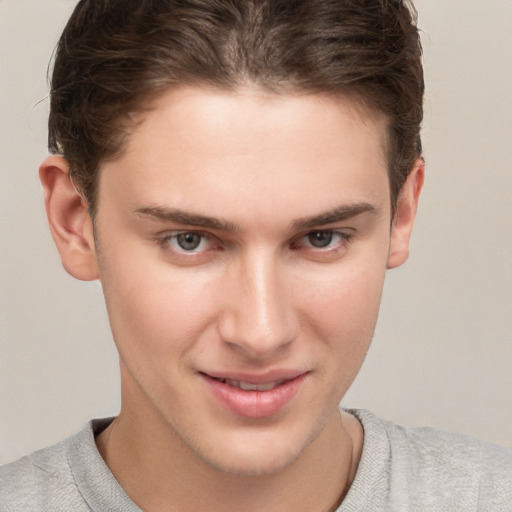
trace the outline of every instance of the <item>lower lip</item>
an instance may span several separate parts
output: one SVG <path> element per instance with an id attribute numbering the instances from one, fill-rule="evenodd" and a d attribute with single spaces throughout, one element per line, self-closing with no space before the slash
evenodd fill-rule
<path id="1" fill-rule="evenodd" d="M 303 374 L 293 379 L 286 381 L 282 384 L 271 390 L 265 391 L 255 391 L 251 390 L 247 391 L 229 385 L 203 374 L 203 376 L 214 396 L 223 406 L 236 415 L 247 418 L 262 418 L 272 416 L 280 411 L 292 400 L 299 390 L 307 374 Z"/>

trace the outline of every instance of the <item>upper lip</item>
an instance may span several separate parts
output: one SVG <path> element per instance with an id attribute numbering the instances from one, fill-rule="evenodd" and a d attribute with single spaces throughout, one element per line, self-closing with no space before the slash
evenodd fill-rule
<path id="1" fill-rule="evenodd" d="M 229 380 L 243 382 L 253 384 L 265 384 L 280 381 L 285 381 L 292 380 L 309 372 L 308 371 L 293 369 L 274 369 L 261 373 L 234 372 L 228 371 L 203 371 L 199 372 L 209 377 L 219 380 Z"/>

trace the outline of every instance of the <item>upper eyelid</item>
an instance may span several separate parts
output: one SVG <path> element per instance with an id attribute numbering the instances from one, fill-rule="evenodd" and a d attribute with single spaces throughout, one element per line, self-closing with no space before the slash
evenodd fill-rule
<path id="1" fill-rule="evenodd" d="M 157 244 L 163 247 L 165 245 L 173 239 L 174 239 L 181 234 L 185 234 L 190 233 L 197 234 L 201 236 L 211 245 L 215 245 L 215 241 L 219 241 L 218 237 L 216 237 L 207 232 L 203 230 L 186 229 L 184 230 L 174 230 L 164 231 L 156 235 L 155 237 Z M 183 249 L 183 254 L 189 253 L 190 256 L 199 254 L 204 252 L 209 248 L 207 247 L 206 249 L 197 251 L 195 250 L 187 251 Z M 180 252 L 179 249 L 174 248 L 175 251 Z"/>
<path id="2" fill-rule="evenodd" d="M 318 229 L 314 230 L 309 230 L 306 232 L 293 238 L 290 245 L 297 245 L 309 235 L 314 233 L 323 232 L 330 232 L 336 235 L 339 235 L 341 239 L 335 244 L 332 246 L 339 244 L 350 242 L 354 236 L 354 232 L 347 232 L 347 230 L 325 229 Z M 317 248 L 318 250 L 322 250 L 322 248 Z"/>
<path id="3" fill-rule="evenodd" d="M 204 237 L 208 240 L 216 240 L 223 245 L 231 245 L 228 240 L 223 240 L 220 237 L 202 229 L 174 229 L 163 231 L 157 234 L 155 238 L 162 243 L 175 237 L 181 234 L 194 233 Z M 354 235 L 355 230 L 351 228 L 324 228 L 320 227 L 315 229 L 308 229 L 296 234 L 291 238 L 289 243 L 293 244 L 312 233 L 323 232 L 331 232 L 340 236 L 346 240 Z"/>
<path id="4" fill-rule="evenodd" d="M 298 234 L 294 236 L 294 239 L 299 239 L 306 236 L 310 234 L 321 232 L 330 232 L 334 234 L 337 234 L 344 237 L 353 236 L 356 231 L 352 228 L 319 228 L 315 229 L 309 229 Z"/>
<path id="5" fill-rule="evenodd" d="M 171 230 L 165 230 L 156 234 L 157 239 L 169 239 L 177 236 L 181 234 L 185 234 L 190 233 L 197 234 L 206 238 L 217 238 L 213 235 L 203 230 L 191 229 L 175 229 Z"/>

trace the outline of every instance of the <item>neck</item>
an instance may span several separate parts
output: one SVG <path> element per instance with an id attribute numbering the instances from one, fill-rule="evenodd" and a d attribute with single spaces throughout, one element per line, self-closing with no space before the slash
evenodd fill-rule
<path id="1" fill-rule="evenodd" d="M 355 475 L 362 447 L 362 427 L 355 418 L 345 413 L 334 413 L 318 436 L 300 455 L 296 460 L 280 471 L 251 476 L 230 474 L 213 467 L 201 459 L 184 444 L 158 413 L 136 409 L 137 415 L 128 407 L 123 407 L 119 416 L 110 427 L 97 437 L 98 449 L 114 475 L 129 497 L 145 512 L 190 512 L 205 509 L 221 512 L 228 512 L 233 510 L 279 512 L 283 510 L 294 510 L 306 512 L 332 512 L 340 504 Z M 137 418 L 144 418 L 143 423 Z"/>

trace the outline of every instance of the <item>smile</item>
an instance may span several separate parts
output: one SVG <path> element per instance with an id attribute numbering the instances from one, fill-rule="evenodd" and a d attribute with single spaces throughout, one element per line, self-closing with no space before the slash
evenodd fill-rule
<path id="1" fill-rule="evenodd" d="M 285 382 L 285 380 L 280 380 L 272 382 L 259 384 L 251 383 L 242 381 L 238 381 L 230 379 L 215 379 L 232 387 L 240 389 L 246 391 L 269 391 L 279 386 Z"/>
<path id="2" fill-rule="evenodd" d="M 292 372 L 282 372 L 278 375 L 256 376 L 213 376 L 205 373 L 201 374 L 207 388 L 215 403 L 229 413 L 239 417 L 256 419 L 272 416 L 286 409 L 303 387 L 309 372 L 304 373 Z"/>

